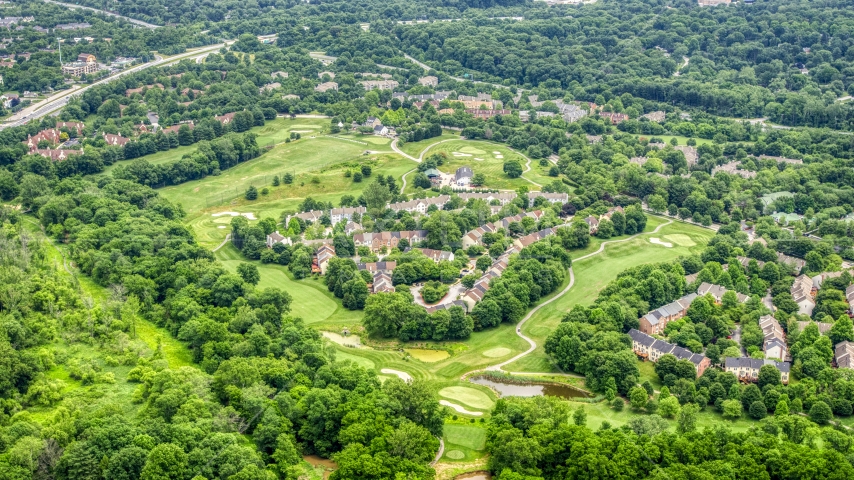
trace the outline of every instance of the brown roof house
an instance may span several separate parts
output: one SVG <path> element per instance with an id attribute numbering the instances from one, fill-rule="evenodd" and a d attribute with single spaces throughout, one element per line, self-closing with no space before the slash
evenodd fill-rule
<path id="1" fill-rule="evenodd" d="M 701 376 L 706 369 L 711 366 L 711 362 L 709 358 L 686 349 L 655 338 L 635 329 L 631 329 L 628 333 L 632 341 L 632 347 L 634 352 L 641 358 L 648 359 L 653 362 L 657 362 L 662 356 L 667 354 L 674 355 L 677 359 L 690 361 L 695 367 L 697 377 Z"/>
<path id="2" fill-rule="evenodd" d="M 693 300 L 699 296 L 695 293 L 691 293 L 680 298 L 670 303 L 651 311 L 639 319 L 639 328 L 642 333 L 649 335 L 662 335 L 666 326 L 671 321 L 683 318 L 686 314 Z"/>

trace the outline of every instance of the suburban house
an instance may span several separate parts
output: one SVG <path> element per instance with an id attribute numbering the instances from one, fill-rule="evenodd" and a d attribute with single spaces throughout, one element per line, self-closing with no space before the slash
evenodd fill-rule
<path id="1" fill-rule="evenodd" d="M 347 235 L 351 235 L 356 232 L 358 231 L 362 231 L 364 227 L 360 224 L 349 220 L 345 226 L 344 233 Z"/>
<path id="2" fill-rule="evenodd" d="M 481 301 L 490 287 L 490 281 L 494 278 L 499 277 L 508 266 L 509 258 L 509 254 L 505 253 L 497 259 L 489 269 L 480 277 L 471 289 L 466 290 L 462 296 L 461 300 L 467 305 L 467 310 L 471 311 L 477 303 Z"/>
<path id="3" fill-rule="evenodd" d="M 223 115 L 213 117 L 222 124 L 225 125 L 230 124 L 233 119 L 235 115 L 235 112 L 231 112 Z"/>
<path id="4" fill-rule="evenodd" d="M 806 327 L 812 324 L 815 324 L 819 330 L 820 335 L 826 335 L 829 331 L 833 324 L 833 323 L 822 322 L 808 321 L 798 321 L 797 324 L 799 332 L 803 332 Z"/>
<path id="5" fill-rule="evenodd" d="M 630 157 L 629 162 L 636 165 L 641 166 L 645 165 L 648 160 L 648 157 L 641 156 L 637 157 Z"/>
<path id="6" fill-rule="evenodd" d="M 447 310 L 455 306 L 461 307 L 465 312 L 468 306 L 464 301 L 460 300 L 454 300 L 454 301 L 426 307 L 427 314 L 431 314 L 440 310 Z"/>
<path id="7" fill-rule="evenodd" d="M 649 335 L 662 335 L 666 326 L 671 321 L 679 319 L 685 316 L 690 305 L 693 300 L 699 296 L 695 293 L 691 293 L 680 298 L 670 303 L 651 311 L 639 319 L 639 328 L 642 333 Z"/>
<path id="8" fill-rule="evenodd" d="M 811 316 L 816 304 L 813 296 L 814 294 L 814 288 L 812 279 L 806 275 L 800 275 L 795 280 L 791 289 L 791 294 L 799 308 L 798 313 Z"/>
<path id="9" fill-rule="evenodd" d="M 324 214 L 324 212 L 319 210 L 313 210 L 308 212 L 303 212 L 291 215 L 288 216 L 285 221 L 285 225 L 288 225 L 290 223 L 291 219 L 296 218 L 305 221 L 311 222 L 315 222 L 319 220 Z"/>
<path id="10" fill-rule="evenodd" d="M 273 83 L 266 84 L 263 86 L 259 88 L 259 93 L 263 93 L 272 91 L 276 89 L 281 88 L 281 83 L 277 82 L 271 82 Z"/>
<path id="11" fill-rule="evenodd" d="M 457 196 L 465 202 L 472 199 L 480 199 L 490 203 L 494 200 L 498 200 L 501 206 L 506 205 L 514 200 L 517 196 L 515 192 L 504 192 L 500 193 L 459 193 Z"/>
<path id="12" fill-rule="evenodd" d="M 599 223 L 599 219 L 593 216 L 589 216 L 584 219 L 585 223 L 587 223 L 589 228 L 589 233 L 592 235 L 597 233 L 598 231 Z"/>
<path id="13" fill-rule="evenodd" d="M 30 153 L 37 154 L 50 159 L 53 161 L 61 161 L 67 158 L 72 155 L 83 155 L 83 150 L 67 150 L 53 149 L 47 148 L 49 149 L 36 149 L 31 151 Z"/>
<path id="14" fill-rule="evenodd" d="M 438 263 L 441 261 L 454 261 L 455 256 L 453 252 L 423 248 L 408 248 L 403 251 L 407 252 L 413 250 L 419 251 L 432 260 L 436 263 Z"/>
<path id="15" fill-rule="evenodd" d="M 776 359 L 781 361 L 786 360 L 788 354 L 788 350 L 785 333 L 777 320 L 772 315 L 765 315 L 759 318 L 759 326 L 762 330 L 764 335 L 763 348 L 766 358 Z"/>
<path id="16" fill-rule="evenodd" d="M 612 216 L 616 212 L 624 213 L 624 209 L 620 206 L 615 206 L 617 207 L 610 207 L 607 211 L 607 212 L 600 216 L 600 220 L 605 219 L 611 220 Z"/>
<path id="17" fill-rule="evenodd" d="M 512 247 L 515 252 L 519 252 L 524 248 L 532 244 L 556 233 L 556 228 L 548 228 L 526 235 L 515 240 Z"/>
<path id="18" fill-rule="evenodd" d="M 51 144 L 60 144 L 60 132 L 56 129 L 47 129 L 39 132 L 35 135 L 28 135 L 28 139 L 25 143 L 30 151 L 37 150 L 39 142 L 45 141 Z"/>
<path id="19" fill-rule="evenodd" d="M 120 135 L 115 135 L 107 133 L 103 134 L 104 139 L 108 145 L 113 146 L 123 146 L 131 140 Z"/>
<path id="20" fill-rule="evenodd" d="M 318 74 L 318 78 L 322 80 L 324 76 L 325 75 L 326 75 L 331 79 L 335 79 L 336 76 L 334 72 L 327 71 L 323 71 Z"/>
<path id="21" fill-rule="evenodd" d="M 374 128 L 374 127 L 383 125 L 382 124 L 382 122 L 377 117 L 369 116 L 366 120 L 364 124 L 362 124 L 362 126 Z"/>
<path id="22" fill-rule="evenodd" d="M 440 195 L 440 196 L 395 203 L 390 204 L 386 207 L 396 212 L 401 211 L 407 211 L 413 213 L 418 213 L 422 214 L 426 213 L 430 205 L 434 205 L 441 210 L 450 198 L 448 195 Z"/>
<path id="23" fill-rule="evenodd" d="M 467 186 L 472 182 L 473 173 L 471 168 L 467 166 L 463 166 L 456 170 L 454 179 L 457 186 Z"/>
<path id="24" fill-rule="evenodd" d="M 313 89 L 316 91 L 322 93 L 332 90 L 337 91 L 338 89 L 338 84 L 335 82 L 325 82 L 318 85 Z"/>
<path id="25" fill-rule="evenodd" d="M 704 282 L 699 286 L 697 294 L 701 296 L 710 295 L 714 298 L 716 303 L 720 304 L 724 295 L 728 290 L 724 287 L 719 285 L 711 284 L 707 282 Z M 737 298 L 739 303 L 744 303 L 748 301 L 750 297 L 741 293 L 735 292 Z"/>
<path id="26" fill-rule="evenodd" d="M 641 118 L 645 118 L 651 121 L 660 123 L 665 121 L 665 111 L 654 111 L 641 116 Z"/>
<path id="27" fill-rule="evenodd" d="M 185 122 L 166 127 L 162 128 L 162 132 L 165 134 L 173 133 L 177 134 L 182 126 L 186 126 L 192 131 L 195 127 L 193 120 Z"/>
<path id="28" fill-rule="evenodd" d="M 834 361 L 837 368 L 841 368 L 854 369 L 854 342 L 844 341 L 837 344 L 834 351 Z"/>
<path id="29" fill-rule="evenodd" d="M 355 247 L 366 246 L 372 251 L 377 251 L 383 248 L 389 249 L 396 248 L 401 240 L 406 239 L 410 246 L 423 241 L 426 237 L 427 232 L 424 230 L 418 230 L 414 231 L 405 231 L 355 234 L 353 238 Z"/>
<path id="30" fill-rule="evenodd" d="M 622 113 L 606 112 L 599 112 L 599 117 L 605 118 L 609 120 L 611 124 L 618 124 L 629 119 L 628 115 Z"/>
<path id="31" fill-rule="evenodd" d="M 846 289 L 845 294 L 850 307 L 849 312 L 850 310 L 850 314 L 854 316 L 854 285 L 851 285 Z"/>
<path id="32" fill-rule="evenodd" d="M 488 109 L 470 108 L 466 108 L 464 112 L 470 114 L 476 118 L 486 120 L 494 117 L 500 115 L 511 115 L 511 110 L 505 109 Z"/>
<path id="33" fill-rule="evenodd" d="M 83 132 L 85 125 L 81 122 L 69 122 L 58 121 L 56 124 L 56 130 L 66 129 L 70 132 L 75 132 L 76 136 L 81 136 Z"/>
<path id="34" fill-rule="evenodd" d="M 318 249 L 315 254 L 315 263 L 317 268 L 322 275 L 325 275 L 328 265 L 329 260 L 335 257 L 335 250 L 334 246 L 327 244 L 322 244 Z M 312 269 L 314 270 L 314 264 Z"/>
<path id="35" fill-rule="evenodd" d="M 375 90 L 394 90 L 399 84 L 399 82 L 392 80 L 381 80 L 379 81 L 369 80 L 367 81 L 360 81 L 361 85 L 368 91 Z"/>
<path id="36" fill-rule="evenodd" d="M 418 83 L 423 86 L 436 87 L 438 84 L 438 78 L 434 76 L 428 76 L 425 76 L 418 79 Z"/>
<path id="37" fill-rule="evenodd" d="M 271 77 L 275 79 L 276 78 L 282 78 L 287 79 L 289 76 L 288 72 L 281 71 L 271 72 Z"/>
<path id="38" fill-rule="evenodd" d="M 789 266 L 793 268 L 799 273 L 806 265 L 806 261 L 802 259 L 790 256 L 777 252 L 777 261 L 782 264 Z"/>
<path id="39" fill-rule="evenodd" d="M 357 207 L 347 207 L 335 208 L 331 209 L 330 214 L 330 219 L 332 226 L 342 221 L 351 221 L 354 214 L 363 215 L 367 212 L 366 208 L 362 206 Z"/>
<path id="40" fill-rule="evenodd" d="M 737 168 L 742 164 L 738 161 L 733 161 L 722 165 L 716 166 L 712 169 L 712 176 L 720 172 L 726 173 L 728 174 L 741 176 L 743 178 L 747 179 L 756 177 L 757 172 Z"/>
<path id="41" fill-rule="evenodd" d="M 396 267 L 396 262 L 392 261 L 384 262 L 380 262 L 358 263 L 357 266 L 358 270 L 365 270 L 373 274 L 379 272 L 392 272 Z"/>
<path id="42" fill-rule="evenodd" d="M 568 202 L 569 198 L 568 194 L 564 193 L 553 193 L 541 192 L 528 192 L 529 207 L 533 206 L 536 199 L 542 197 L 546 199 L 548 203 L 555 204 L 555 203 L 564 204 Z"/>
<path id="43" fill-rule="evenodd" d="M 276 243 L 281 243 L 285 245 L 292 245 L 291 239 L 282 235 L 277 231 L 274 232 L 266 236 L 266 244 L 268 248 L 272 248 Z"/>
<path id="44" fill-rule="evenodd" d="M 689 167 L 698 163 L 697 162 L 699 157 L 697 149 L 691 146 L 683 145 L 674 146 L 674 149 L 683 153 L 684 156 Z"/>
<path id="45" fill-rule="evenodd" d="M 725 371 L 734 374 L 741 381 L 746 381 L 753 382 L 757 381 L 760 368 L 765 365 L 772 365 L 780 371 L 782 384 L 788 384 L 789 379 L 790 367 L 790 362 L 782 362 L 766 359 L 755 359 L 747 357 L 734 358 L 728 356 L 725 360 Z"/>
<path id="46" fill-rule="evenodd" d="M 374 127 L 373 132 L 374 135 L 384 136 L 389 134 L 389 130 L 388 127 L 382 125 L 378 125 Z"/>
<path id="47" fill-rule="evenodd" d="M 751 261 L 756 261 L 757 265 L 760 269 L 764 267 L 765 264 L 766 263 L 760 260 L 757 260 L 746 257 L 741 256 L 737 256 L 736 258 L 741 265 L 746 269 L 748 268 Z"/>
<path id="48" fill-rule="evenodd" d="M 836 272 L 828 272 L 822 273 L 812 277 L 813 287 L 814 290 L 818 290 L 821 289 L 822 285 L 825 280 L 833 278 L 837 278 L 841 276 L 843 272 L 841 270 Z"/>
<path id="49" fill-rule="evenodd" d="M 709 358 L 686 349 L 655 338 L 635 329 L 631 329 L 628 333 L 632 340 L 632 347 L 634 352 L 640 357 L 656 363 L 663 355 L 669 354 L 673 355 L 680 360 L 687 360 L 694 364 L 697 373 L 697 377 L 701 376 L 707 368 L 711 366 L 711 362 Z"/>
<path id="50" fill-rule="evenodd" d="M 538 210 L 504 218 L 494 222 L 485 224 L 468 232 L 462 239 L 462 246 L 464 249 L 474 245 L 482 245 L 482 238 L 485 233 L 494 233 L 501 229 L 506 229 L 511 223 L 520 222 L 523 218 L 528 217 L 533 218 L 536 222 L 543 215 L 542 211 Z"/>
<path id="51" fill-rule="evenodd" d="M 391 276 L 389 274 L 382 271 L 378 271 L 378 272 L 374 274 L 371 286 L 372 293 L 389 293 L 395 291 L 392 280 Z"/>

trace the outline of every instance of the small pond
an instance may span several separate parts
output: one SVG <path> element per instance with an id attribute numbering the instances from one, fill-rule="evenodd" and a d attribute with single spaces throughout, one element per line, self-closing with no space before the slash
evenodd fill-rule
<path id="1" fill-rule="evenodd" d="M 473 383 L 486 386 L 491 388 L 498 392 L 500 397 L 513 396 L 527 397 L 540 396 L 554 396 L 564 398 L 586 398 L 590 396 L 584 391 L 560 384 L 523 381 L 518 382 L 484 377 L 477 377 L 470 380 Z"/>

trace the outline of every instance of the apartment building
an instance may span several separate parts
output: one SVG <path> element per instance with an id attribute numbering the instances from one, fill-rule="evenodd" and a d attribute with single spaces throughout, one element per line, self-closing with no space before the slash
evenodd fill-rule
<path id="1" fill-rule="evenodd" d="M 696 293 L 691 293 L 663 306 L 651 311 L 639 319 L 639 328 L 642 333 L 649 335 L 661 335 L 669 322 L 683 318 L 694 299 L 698 297 Z"/>
<path id="2" fill-rule="evenodd" d="M 628 334 L 632 340 L 632 347 L 634 352 L 640 357 L 656 363 L 663 355 L 673 355 L 680 360 L 687 360 L 694 364 L 697 373 L 697 377 L 701 376 L 706 369 L 712 365 L 710 359 L 702 355 L 653 337 L 635 329 L 631 329 Z"/>

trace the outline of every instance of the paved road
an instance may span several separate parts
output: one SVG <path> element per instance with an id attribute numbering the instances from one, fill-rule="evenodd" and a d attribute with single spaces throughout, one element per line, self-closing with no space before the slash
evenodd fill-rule
<path id="1" fill-rule="evenodd" d="M 408 174 L 413 172 L 417 170 L 418 169 L 413 169 L 403 174 L 402 179 L 402 185 L 400 191 L 402 195 L 407 185 L 406 177 Z"/>
<path id="2" fill-rule="evenodd" d="M 111 12 L 90 7 L 68 3 L 61 2 L 53 0 L 43 0 L 47 3 L 51 3 L 69 8 L 70 9 L 82 9 L 97 12 L 105 15 L 123 19 L 135 25 L 135 26 L 152 29 L 160 28 L 161 26 L 152 24 L 139 20 L 124 16 Z"/>
<path id="3" fill-rule="evenodd" d="M 60 92 L 45 100 L 25 108 L 10 117 L 0 126 L 0 130 L 11 127 L 20 126 L 32 120 L 43 117 L 65 106 L 71 99 L 96 86 L 110 82 L 120 77 L 138 72 L 149 68 L 170 65 L 185 59 L 192 59 L 199 55 L 205 56 L 212 52 L 228 45 L 228 41 L 224 43 L 204 47 L 173 56 L 167 57 L 156 56 L 154 61 L 129 68 L 85 86 Z"/>

